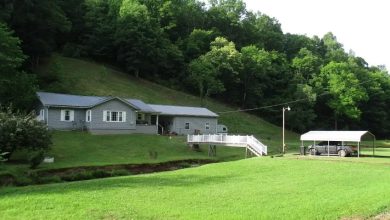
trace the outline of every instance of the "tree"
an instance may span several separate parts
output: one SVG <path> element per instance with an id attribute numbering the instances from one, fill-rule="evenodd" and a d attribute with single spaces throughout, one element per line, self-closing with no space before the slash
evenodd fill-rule
<path id="1" fill-rule="evenodd" d="M 23 110 L 29 110 L 33 105 L 35 100 L 36 82 L 34 75 L 23 73 L 20 69 L 26 57 L 23 53 L 20 47 L 21 42 L 18 38 L 14 37 L 12 32 L 7 28 L 5 24 L 0 23 L 0 42 L 2 42 L 0 46 L 0 103 L 3 105 L 8 105 L 12 103 L 14 107 Z"/>
<path id="2" fill-rule="evenodd" d="M 337 62 L 347 62 L 348 58 L 348 54 L 344 52 L 343 46 L 342 44 L 338 42 L 336 36 L 335 36 L 330 32 L 326 34 L 325 34 L 323 38 L 323 41 L 326 48 L 325 61 L 327 63 L 332 61 Z"/>
<path id="3" fill-rule="evenodd" d="M 19 38 L 13 36 L 13 32 L 9 30 L 5 24 L 0 22 L 0 52 L 1 50 L 0 57 L 0 76 L 11 75 L 17 70 L 21 67 L 26 57 L 23 53 L 20 47 L 21 43 Z"/>
<path id="4" fill-rule="evenodd" d="M 203 54 L 205 54 L 210 48 L 210 43 L 216 38 L 216 34 L 214 31 L 210 30 L 194 29 L 186 39 L 185 39 L 183 47 L 183 51 L 187 60 L 191 60 L 196 58 Z"/>
<path id="5" fill-rule="evenodd" d="M 221 80 L 218 79 L 219 73 L 212 63 L 208 59 L 206 55 L 203 55 L 198 58 L 192 61 L 189 65 L 189 72 L 190 74 L 189 79 L 193 84 L 194 86 L 198 88 L 201 106 L 205 106 L 205 100 L 209 95 L 221 92 L 225 90 L 225 88 Z"/>
<path id="6" fill-rule="evenodd" d="M 241 95 L 242 93 L 241 106 L 243 108 L 245 108 L 249 99 L 257 99 L 263 96 L 264 82 L 268 71 L 271 67 L 272 63 L 272 55 L 268 52 L 263 49 L 260 49 L 253 45 L 251 46 L 243 47 L 241 50 L 241 56 L 243 69 L 240 72 L 240 83 L 242 88 Z M 251 102 L 254 103 L 254 101 Z"/>
<path id="7" fill-rule="evenodd" d="M 217 37 L 210 45 L 211 50 L 204 55 L 202 55 L 198 58 L 192 61 L 189 66 L 190 77 L 190 81 L 196 82 L 195 85 L 199 90 L 200 100 L 201 98 L 201 104 L 204 105 L 204 99 L 208 97 L 209 95 L 219 93 L 225 91 L 225 86 L 228 85 L 227 81 L 235 80 L 238 73 L 238 69 L 241 65 L 240 60 L 240 53 L 236 50 L 233 42 L 228 42 L 225 38 L 221 37 Z"/>
<path id="8" fill-rule="evenodd" d="M 344 115 L 352 119 L 359 120 L 361 113 L 359 106 L 360 102 L 367 100 L 367 95 L 365 89 L 361 86 L 359 81 L 352 71 L 347 63 L 338 63 L 332 61 L 321 69 L 321 73 L 319 75 L 316 79 L 316 84 L 317 88 L 323 91 L 328 91 L 331 97 L 327 100 L 327 105 L 334 111 L 335 127 L 337 130 L 337 121 L 338 117 Z"/>
<path id="9" fill-rule="evenodd" d="M 157 54 L 156 50 L 158 37 L 160 30 L 156 23 L 151 20 L 147 7 L 139 3 L 135 0 L 124 0 L 121 5 L 117 22 L 117 29 L 115 35 L 115 44 L 118 49 L 117 52 L 117 60 L 128 72 L 133 72 L 136 77 L 147 73 L 149 71 L 143 71 L 147 67 L 153 65 L 153 59 Z"/>
<path id="10" fill-rule="evenodd" d="M 100 60 L 109 61 L 111 62 L 116 61 L 116 50 L 115 39 L 117 20 L 120 4 L 121 1 L 114 1 L 98 0 L 96 1 L 86 1 L 85 5 L 86 9 L 85 18 L 85 28 L 83 36 L 84 39 L 83 42 L 89 55 L 94 58 Z"/>
<path id="11" fill-rule="evenodd" d="M 59 0 L 9 0 L 9 11 L 3 20 L 8 23 L 10 27 L 14 30 L 16 34 L 22 41 L 22 48 L 25 54 L 27 54 L 32 67 L 37 67 L 40 62 L 40 58 L 50 55 L 57 47 L 57 37 L 59 34 L 68 32 L 71 28 L 71 24 L 66 17 L 59 4 Z"/>

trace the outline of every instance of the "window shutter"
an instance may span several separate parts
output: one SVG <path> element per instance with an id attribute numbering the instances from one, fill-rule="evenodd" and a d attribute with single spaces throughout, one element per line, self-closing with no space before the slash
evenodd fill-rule
<path id="1" fill-rule="evenodd" d="M 61 110 L 61 114 L 60 119 L 61 121 L 65 121 L 65 110 Z"/>
<path id="2" fill-rule="evenodd" d="M 106 122 L 107 115 L 107 111 L 103 111 L 103 122 Z"/>
<path id="3" fill-rule="evenodd" d="M 85 116 L 85 121 L 88 122 L 89 122 L 88 118 L 89 114 L 89 111 L 91 110 L 87 110 Z"/>
<path id="4" fill-rule="evenodd" d="M 70 121 L 74 121 L 74 110 L 70 110 Z"/>
<path id="5" fill-rule="evenodd" d="M 126 111 L 122 112 L 123 123 L 124 122 L 126 122 Z"/>

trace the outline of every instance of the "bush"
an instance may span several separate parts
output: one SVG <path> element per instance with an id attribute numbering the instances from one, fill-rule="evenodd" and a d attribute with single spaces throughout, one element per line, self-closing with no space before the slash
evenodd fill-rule
<path id="1" fill-rule="evenodd" d="M 52 143 L 51 140 L 51 134 L 48 130 L 47 126 L 43 123 L 36 120 L 36 115 L 33 113 L 28 114 L 24 114 L 20 112 L 13 112 L 11 107 L 4 109 L 0 109 L 0 153 L 5 152 L 10 152 L 5 157 L 5 159 L 9 159 L 13 153 L 17 150 L 28 150 L 29 152 L 40 151 L 45 151 L 49 150 Z"/>
<path id="2" fill-rule="evenodd" d="M 81 171 L 73 172 L 72 173 L 62 177 L 61 179 L 65 181 L 73 181 L 84 180 L 93 179 L 94 177 L 92 173 L 92 172 L 85 170 Z"/>
<path id="3" fill-rule="evenodd" d="M 109 177 L 111 176 L 111 172 L 103 170 L 94 170 L 93 172 L 92 170 L 92 175 L 96 178 L 100 178 Z"/>
<path id="4" fill-rule="evenodd" d="M 33 178 L 32 180 L 30 177 L 26 176 L 19 176 L 16 178 L 15 185 L 18 186 L 25 186 L 34 184 Z"/>
<path id="5" fill-rule="evenodd" d="M 55 175 L 51 176 L 39 177 L 35 183 L 38 184 L 54 183 L 62 182 L 62 180 L 59 176 Z"/>
<path id="6" fill-rule="evenodd" d="M 120 176 L 131 175 L 131 172 L 125 169 L 120 169 L 116 170 L 112 170 L 111 173 L 112 176 Z"/>
<path id="7" fill-rule="evenodd" d="M 30 163 L 30 168 L 33 169 L 37 168 L 42 162 L 44 159 L 44 151 L 40 150 L 39 151 L 32 155 L 29 161 Z"/>

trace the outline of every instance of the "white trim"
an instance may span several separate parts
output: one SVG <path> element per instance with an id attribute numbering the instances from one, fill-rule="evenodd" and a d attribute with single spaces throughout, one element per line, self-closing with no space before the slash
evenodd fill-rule
<path id="1" fill-rule="evenodd" d="M 66 122 L 73 122 L 74 120 L 74 110 L 70 109 L 61 109 L 61 121 Z M 69 120 L 65 120 L 66 114 L 66 112 L 69 112 Z"/>
<path id="2" fill-rule="evenodd" d="M 49 125 L 49 105 L 47 108 L 47 120 L 46 121 L 48 127 Z"/>
<path id="3" fill-rule="evenodd" d="M 85 121 L 87 122 L 91 122 L 92 120 L 92 111 L 91 110 L 87 110 L 86 113 L 86 117 Z"/>
<path id="4" fill-rule="evenodd" d="M 121 123 L 126 122 L 126 111 L 107 110 L 104 110 L 103 113 L 103 121 L 106 122 Z M 117 113 L 117 117 L 116 115 L 117 120 L 116 121 L 112 121 L 112 115 L 113 113 Z M 120 122 L 119 119 L 122 118 L 122 119 Z"/>
<path id="5" fill-rule="evenodd" d="M 60 120 L 60 121 L 65 122 L 73 122 L 74 120 L 74 110 L 68 109 L 61 109 Z M 66 112 L 69 112 L 69 120 L 66 120 Z"/>

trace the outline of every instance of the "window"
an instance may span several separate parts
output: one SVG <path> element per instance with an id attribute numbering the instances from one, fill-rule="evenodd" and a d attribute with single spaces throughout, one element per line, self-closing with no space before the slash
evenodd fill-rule
<path id="1" fill-rule="evenodd" d="M 190 129 L 190 124 L 191 123 L 187 122 L 185 124 L 185 129 L 188 130 Z"/>
<path id="2" fill-rule="evenodd" d="M 69 122 L 74 121 L 74 110 L 61 110 L 61 121 L 64 121 Z"/>
<path id="3" fill-rule="evenodd" d="M 91 110 L 87 110 L 86 113 L 86 122 L 91 122 Z"/>
<path id="4" fill-rule="evenodd" d="M 210 124 L 209 123 L 205 123 L 205 129 L 208 130 L 210 129 Z"/>
<path id="5" fill-rule="evenodd" d="M 104 111 L 103 114 L 103 121 L 110 122 L 125 122 L 126 120 L 126 112 L 122 111 Z"/>

